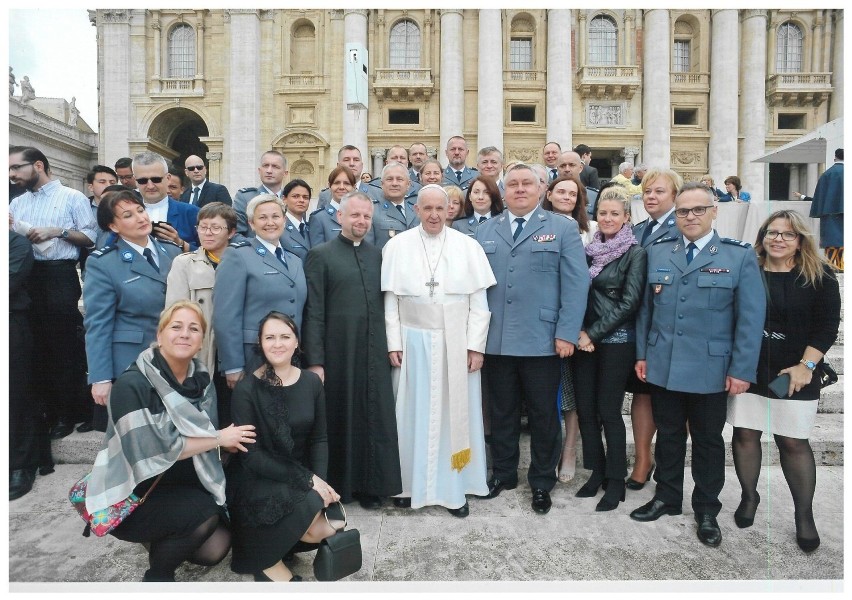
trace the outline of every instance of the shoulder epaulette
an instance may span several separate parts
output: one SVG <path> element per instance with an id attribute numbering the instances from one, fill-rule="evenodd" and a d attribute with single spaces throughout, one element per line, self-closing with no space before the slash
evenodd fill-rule
<path id="1" fill-rule="evenodd" d="M 676 241 L 681 238 L 678 236 L 665 236 L 653 242 L 653 246 L 658 244 L 667 242 Z"/>
<path id="2" fill-rule="evenodd" d="M 253 192 L 257 191 L 257 187 L 243 187 L 245 188 L 240 188 L 237 193 L 242 193 Z"/>
<path id="3" fill-rule="evenodd" d="M 178 246 L 174 241 L 162 239 L 157 239 L 158 242 L 165 244 L 173 245 L 174 246 L 182 249 L 182 246 Z"/>
<path id="4" fill-rule="evenodd" d="M 310 213 L 309 218 L 314 216 L 315 214 L 319 213 L 324 212 L 326 207 L 321 207 L 314 210 L 314 211 Z"/>
<path id="5" fill-rule="evenodd" d="M 234 248 L 240 248 L 244 247 L 251 246 L 251 244 L 248 240 L 244 239 L 242 240 L 236 241 L 229 243 L 229 247 Z"/>
<path id="6" fill-rule="evenodd" d="M 114 245 L 108 245 L 101 248 L 90 253 L 90 256 L 100 257 L 116 249 L 118 247 Z"/>
<path id="7" fill-rule="evenodd" d="M 720 242 L 731 245 L 735 245 L 746 248 L 752 248 L 750 243 L 731 238 L 720 238 Z"/>

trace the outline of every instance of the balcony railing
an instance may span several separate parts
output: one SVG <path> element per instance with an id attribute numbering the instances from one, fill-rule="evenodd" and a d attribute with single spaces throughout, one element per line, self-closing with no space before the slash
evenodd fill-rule
<path id="1" fill-rule="evenodd" d="M 700 91 L 709 92 L 709 87 L 710 77 L 709 73 L 703 72 L 671 72 L 670 83 L 672 91 L 682 90 L 689 91 Z"/>
<path id="2" fill-rule="evenodd" d="M 283 74 L 278 77 L 276 93 L 281 94 L 291 93 L 320 92 L 324 90 L 324 75 L 305 73 L 307 74 Z"/>
<path id="3" fill-rule="evenodd" d="M 434 89 L 434 84 L 431 73 L 431 69 L 402 69 L 380 68 L 375 70 L 373 85 L 374 90 L 377 96 L 394 99 L 408 99 L 418 97 L 427 97 L 431 95 Z"/>
<path id="4" fill-rule="evenodd" d="M 809 105 L 818 106 L 829 98 L 833 90 L 831 80 L 831 73 L 781 73 L 771 74 L 766 81 L 766 96 L 772 106 L 800 106 Z"/>
<path id="5" fill-rule="evenodd" d="M 180 96 L 200 96 L 204 94 L 204 79 L 192 78 L 161 78 L 153 80 L 154 88 L 151 93 L 155 95 Z"/>
<path id="6" fill-rule="evenodd" d="M 613 98 L 621 98 L 630 99 L 641 87 L 641 80 L 638 66 L 614 65 L 608 66 L 585 66 L 578 69 L 576 76 L 576 86 L 582 97 Z"/>

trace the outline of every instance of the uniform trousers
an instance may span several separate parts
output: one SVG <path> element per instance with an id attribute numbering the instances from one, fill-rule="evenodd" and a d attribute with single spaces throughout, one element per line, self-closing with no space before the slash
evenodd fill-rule
<path id="1" fill-rule="evenodd" d="M 27 311 L 10 311 L 9 320 L 9 410 L 9 470 L 29 469 L 33 471 L 40 465 L 39 456 L 39 442 L 49 444 L 46 430 L 42 426 L 38 398 L 30 392 L 32 339 Z"/>
<path id="2" fill-rule="evenodd" d="M 687 420 L 692 441 L 692 463 L 691 470 L 694 483 L 692 506 L 694 512 L 717 516 L 722 506 L 718 498 L 725 481 L 725 448 L 722 434 L 727 412 L 727 392 L 702 394 L 673 391 L 654 385 L 651 392 L 653 418 L 657 426 L 657 437 L 655 452 L 657 485 L 654 498 L 677 507 L 682 505 L 687 433 Z"/>
<path id="3" fill-rule="evenodd" d="M 522 403 L 526 406 L 531 437 L 531 460 L 528 472 L 528 481 L 531 488 L 551 491 L 556 484 L 556 467 L 561 454 L 562 445 L 558 406 L 555 401 L 560 382 L 560 367 L 561 359 L 557 356 L 529 357 L 486 354 L 483 372 L 491 400 L 491 438 L 492 476 L 510 485 L 516 483 L 520 454 L 520 408 Z"/>
<path id="4" fill-rule="evenodd" d="M 81 390 L 84 386 L 78 331 L 82 332 L 82 316 L 77 305 L 82 293 L 75 260 L 40 261 L 36 260 L 28 281 L 28 289 L 31 300 L 30 317 L 34 344 L 33 365 L 33 377 L 34 390 L 43 400 L 47 423 L 53 426 L 60 419 L 70 423 L 79 422 L 85 409 L 81 404 Z"/>

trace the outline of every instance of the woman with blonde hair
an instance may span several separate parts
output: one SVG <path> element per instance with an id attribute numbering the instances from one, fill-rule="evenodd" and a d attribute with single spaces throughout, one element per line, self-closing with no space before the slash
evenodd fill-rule
<path id="1" fill-rule="evenodd" d="M 752 526 L 761 497 L 757 490 L 762 461 L 761 436 L 764 431 L 773 435 L 778 449 L 782 470 L 793 497 L 796 540 L 803 552 L 811 552 L 819 546 L 820 540 L 814 520 L 812 505 L 816 482 L 816 469 L 813 451 L 808 441 L 816 416 L 820 393 L 820 375 L 824 356 L 836 339 L 840 320 L 841 303 L 838 282 L 832 268 L 819 254 L 804 220 L 796 212 L 781 210 L 770 215 L 758 231 L 755 248 L 767 292 L 767 311 L 755 385 L 745 393 L 729 398 L 727 420 L 734 428 L 732 447 L 735 469 L 742 488 L 741 501 L 734 514 L 735 523 L 741 528 Z"/>

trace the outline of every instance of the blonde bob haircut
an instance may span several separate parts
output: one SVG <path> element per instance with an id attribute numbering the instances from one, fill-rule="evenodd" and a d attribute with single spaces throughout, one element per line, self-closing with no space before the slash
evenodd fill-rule
<path id="1" fill-rule="evenodd" d="M 673 193 L 673 197 L 676 197 L 683 185 L 683 178 L 677 173 L 671 169 L 653 168 L 649 168 L 646 172 L 641 182 L 642 193 L 644 194 L 650 184 L 658 178 L 662 178 L 667 181 Z"/>
<path id="2" fill-rule="evenodd" d="M 207 323 L 202 311 L 201 306 L 195 302 L 186 299 L 182 299 L 176 301 L 162 311 L 159 319 L 157 332 L 159 336 L 172 320 L 176 312 L 181 309 L 187 309 L 195 312 L 197 316 L 202 329 L 202 333 L 206 335 L 207 327 Z"/>
<path id="3" fill-rule="evenodd" d="M 248 204 L 246 208 L 246 216 L 249 223 L 253 222 L 254 213 L 258 206 L 267 203 L 276 203 L 281 209 L 283 214 L 286 215 L 287 211 L 284 201 L 275 194 L 260 194 L 252 199 Z"/>

